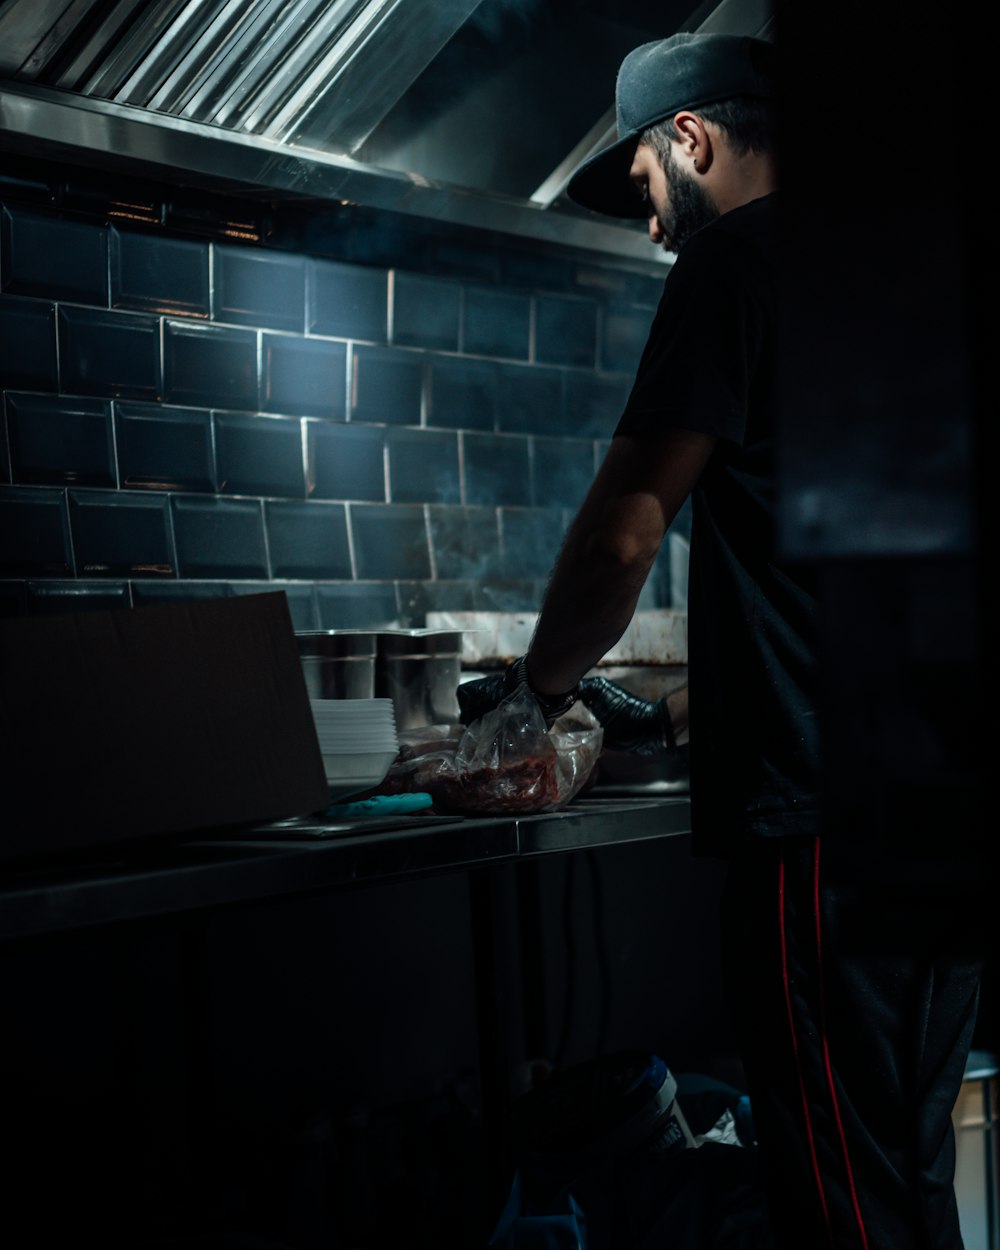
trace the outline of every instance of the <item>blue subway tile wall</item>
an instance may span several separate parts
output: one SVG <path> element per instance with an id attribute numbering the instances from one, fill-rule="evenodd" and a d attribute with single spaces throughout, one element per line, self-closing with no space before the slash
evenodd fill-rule
<path id="1" fill-rule="evenodd" d="M 109 396 L 151 400 L 162 397 L 160 361 L 160 327 L 156 318 L 128 312 L 104 311 L 61 304 L 58 310 L 58 328 L 60 391 L 71 394 Z"/>
<path id="2" fill-rule="evenodd" d="M 59 166 L 20 156 L 0 176 L 0 615 L 151 605 L 280 589 L 297 629 L 420 626 L 432 610 L 535 610 L 567 525 L 587 489 L 618 421 L 667 270 L 660 261 L 626 266 L 566 249 L 349 205 L 274 205 Z"/>
<path id="3" fill-rule="evenodd" d="M 81 576 L 175 576 L 176 568 L 167 514 L 168 500 L 166 495 L 100 491 L 73 491 L 69 492 L 70 525 L 78 570 Z"/>
<path id="4" fill-rule="evenodd" d="M 305 424 L 307 493 L 318 499 L 379 502 L 386 501 L 385 449 L 385 432 L 383 428 L 330 421 L 307 420 Z"/>
<path id="5" fill-rule="evenodd" d="M 340 343 L 289 335 L 267 334 L 263 336 L 262 355 L 261 408 L 267 412 L 317 416 L 332 419 L 343 418 L 345 409 L 346 346 Z"/>
<path id="6" fill-rule="evenodd" d="M 0 376 L 4 387 L 44 391 L 58 390 L 55 321 L 55 307 L 49 302 L 7 297 L 0 293 Z"/>
<path id="7" fill-rule="evenodd" d="M 214 420 L 217 480 L 220 492 L 229 495 L 270 495 L 300 499 L 306 494 L 302 449 L 301 421 L 293 418 L 263 416 L 258 414 L 216 413 Z"/>
<path id="8" fill-rule="evenodd" d="M 390 496 L 394 503 L 418 503 L 432 500 L 445 504 L 457 504 L 461 502 L 460 468 L 458 435 L 446 432 L 410 429 L 395 429 L 387 432 L 386 439 L 388 457 Z"/>
<path id="9" fill-rule="evenodd" d="M 423 388 L 423 354 L 391 348 L 367 346 L 356 346 L 353 352 L 350 416 L 352 420 L 412 425 L 420 425 Z"/>
<path id="10" fill-rule="evenodd" d="M 210 248 L 206 242 L 150 237 L 138 232 L 112 229 L 110 244 L 111 307 L 206 319 L 210 316 Z"/>
<path id="11" fill-rule="evenodd" d="M 118 469 L 121 487 L 128 489 L 154 489 L 180 491 L 213 492 L 216 488 L 215 462 L 211 413 L 205 410 L 118 401 L 115 405 L 115 427 Z"/>
<path id="12" fill-rule="evenodd" d="M 30 296 L 49 296 L 98 307 L 108 307 L 108 248 L 107 231 L 95 225 L 48 218 L 31 212 L 4 208 L 0 222 L 5 260 L 2 285 L 5 292 Z"/>
<path id="13" fill-rule="evenodd" d="M 75 485 L 115 488 L 116 484 L 114 441 L 110 401 L 87 398 L 63 397 L 8 391 L 5 397 L 8 442 L 12 481 L 22 484 Z"/>

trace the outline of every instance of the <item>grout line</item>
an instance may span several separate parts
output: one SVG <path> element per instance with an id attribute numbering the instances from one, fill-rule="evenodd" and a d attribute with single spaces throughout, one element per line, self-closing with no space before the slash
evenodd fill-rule
<path id="1" fill-rule="evenodd" d="M 353 518 L 352 503 L 345 501 L 343 505 L 345 511 L 345 515 L 351 574 L 351 580 L 356 582 L 358 579 L 357 564 L 353 528 Z"/>
<path id="2" fill-rule="evenodd" d="M 430 505 L 426 503 L 422 505 L 425 534 L 425 540 L 428 552 L 430 577 L 430 581 L 437 581 L 438 579 L 435 553 L 432 538 L 432 531 L 430 523 Z"/>
<path id="3" fill-rule="evenodd" d="M 176 578 L 180 578 L 180 568 L 177 550 L 177 543 L 174 522 L 174 512 L 172 504 L 173 492 L 165 492 L 165 500 L 166 524 L 169 547 Z"/>
<path id="4" fill-rule="evenodd" d="M 344 382 L 345 394 L 345 410 L 344 421 L 352 421 L 356 398 L 355 367 L 355 343 L 349 340 L 346 344 L 345 361 L 345 378 Z"/>
<path id="5" fill-rule="evenodd" d="M 383 459 L 383 484 L 385 503 L 392 503 L 392 488 L 391 461 L 389 445 L 389 433 L 388 429 L 383 429 L 382 453 Z"/>
<path id="6" fill-rule="evenodd" d="M 109 405 L 110 411 L 112 451 L 115 487 L 116 491 L 122 489 L 120 464 L 119 463 L 117 432 L 117 409 L 119 400 L 112 400 Z"/>
<path id="7" fill-rule="evenodd" d="M 53 315 L 53 326 L 55 345 L 56 389 L 57 394 L 63 394 L 62 381 L 62 334 L 60 329 L 59 308 L 61 303 L 57 300 L 52 303 Z"/>
<path id="8" fill-rule="evenodd" d="M 215 241 L 209 241 L 208 274 L 208 286 L 209 304 L 208 319 L 210 323 L 216 322 L 216 247 Z"/>
<path id="9" fill-rule="evenodd" d="M 394 342 L 395 300 L 395 282 L 396 272 L 394 268 L 390 268 L 387 272 L 387 343 L 392 346 Z"/>
<path id="10" fill-rule="evenodd" d="M 308 451 L 308 439 L 307 420 L 304 416 L 299 419 L 300 431 L 300 446 L 303 474 L 304 493 L 307 500 L 310 498 L 314 485 L 310 483 L 310 471 Z"/>
<path id="11" fill-rule="evenodd" d="M 265 560 L 266 576 L 267 580 L 274 580 L 274 575 L 271 557 L 266 510 L 263 498 L 257 500 L 262 525 Z"/>
<path id="12" fill-rule="evenodd" d="M 461 506 L 465 506 L 467 498 L 465 455 L 465 430 L 457 430 L 458 444 L 459 485 L 460 495 L 459 501 Z"/>
<path id="13" fill-rule="evenodd" d="M 69 502 L 69 488 L 64 488 L 61 492 L 63 496 L 63 513 L 66 523 L 68 537 L 71 572 L 74 578 L 78 578 L 79 574 Z"/>

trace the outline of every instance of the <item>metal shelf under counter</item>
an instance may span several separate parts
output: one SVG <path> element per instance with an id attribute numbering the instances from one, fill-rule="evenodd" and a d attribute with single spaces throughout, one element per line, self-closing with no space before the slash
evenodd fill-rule
<path id="1" fill-rule="evenodd" d="M 579 798 L 558 812 L 530 816 L 436 817 L 432 815 L 400 816 L 394 821 L 325 823 L 321 817 L 277 822 L 227 831 L 214 830 L 168 842 L 125 844 L 83 861 L 40 860 L 26 866 L 8 866 L 0 877 L 0 941 L 136 920 L 450 871 L 460 871 L 622 843 L 682 835 L 689 831 L 688 796 L 645 797 Z"/>

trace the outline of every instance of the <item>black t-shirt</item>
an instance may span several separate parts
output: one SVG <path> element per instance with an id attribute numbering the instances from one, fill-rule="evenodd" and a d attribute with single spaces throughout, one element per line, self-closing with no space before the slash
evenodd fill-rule
<path id="1" fill-rule="evenodd" d="M 617 434 L 672 427 L 711 433 L 720 440 L 693 494 L 688 600 L 691 794 L 694 850 L 699 854 L 727 855 L 748 837 L 816 834 L 818 829 L 814 635 L 815 605 L 809 572 L 777 561 L 774 540 L 774 432 L 776 413 L 775 340 L 777 318 L 775 196 L 770 194 L 722 215 L 691 238 L 680 251 L 669 275 Z"/>

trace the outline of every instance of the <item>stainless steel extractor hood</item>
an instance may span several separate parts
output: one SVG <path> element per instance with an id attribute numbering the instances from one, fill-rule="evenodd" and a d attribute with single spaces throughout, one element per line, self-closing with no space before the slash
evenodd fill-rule
<path id="1" fill-rule="evenodd" d="M 631 46 L 681 30 L 708 29 L 770 35 L 772 0 L 708 0 L 692 13 L 689 0 L 0 0 L 0 148 L 276 200 L 295 198 L 349 202 L 614 254 L 653 266 L 667 259 L 648 244 L 643 227 L 609 222 L 572 206 L 563 193 L 572 168 L 613 135 L 614 117 L 609 98 L 618 64 Z"/>

